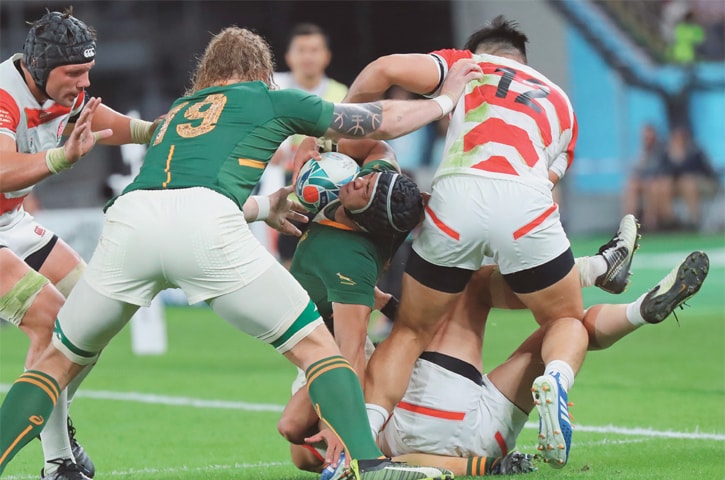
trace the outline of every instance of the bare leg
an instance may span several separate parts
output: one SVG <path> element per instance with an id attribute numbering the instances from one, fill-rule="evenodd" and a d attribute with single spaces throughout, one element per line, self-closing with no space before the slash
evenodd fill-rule
<path id="1" fill-rule="evenodd" d="M 389 413 L 404 394 L 416 359 L 427 347 L 443 320 L 443 315 L 461 295 L 444 293 L 425 286 L 407 274 L 403 274 L 401 302 L 390 336 L 380 344 L 369 361 L 366 376 L 366 402 L 382 407 Z M 389 368 L 394 364 L 396 368 Z"/>

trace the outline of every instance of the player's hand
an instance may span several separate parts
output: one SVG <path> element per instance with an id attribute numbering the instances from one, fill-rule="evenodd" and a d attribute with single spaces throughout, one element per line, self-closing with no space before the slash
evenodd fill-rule
<path id="1" fill-rule="evenodd" d="M 298 174 L 304 164 L 311 159 L 322 160 L 317 145 L 317 140 L 313 137 L 307 137 L 298 145 L 293 162 L 293 170 L 292 185 L 296 184 Z"/>
<path id="2" fill-rule="evenodd" d="M 327 428 L 322 428 L 319 433 L 304 439 L 307 444 L 313 444 L 321 442 L 325 442 L 327 445 L 327 450 L 325 460 L 325 465 L 333 465 L 333 469 L 337 467 L 340 457 L 344 450 L 344 446 L 339 438 L 332 431 Z M 345 456 L 345 461 L 346 467 L 349 467 L 350 460 L 350 456 L 349 454 Z"/>
<path id="3" fill-rule="evenodd" d="M 471 81 L 481 79 L 483 75 L 481 68 L 474 59 L 460 59 L 450 69 L 445 81 L 440 90 L 440 95 L 447 95 L 456 105 L 465 88 L 466 84 Z"/>
<path id="4" fill-rule="evenodd" d="M 294 190 L 294 186 L 287 186 L 280 189 L 268 196 L 270 203 L 270 212 L 268 218 L 264 221 L 271 227 L 286 235 L 301 236 L 301 231 L 291 222 L 294 221 L 304 223 L 308 222 L 308 217 L 304 215 L 307 211 L 302 205 L 289 199 L 289 195 Z"/>
<path id="5" fill-rule="evenodd" d="M 101 103 L 101 98 L 91 98 L 85 106 L 76 122 L 70 135 L 63 147 L 66 161 L 71 164 L 73 164 L 90 151 L 97 141 L 110 137 L 113 133 L 112 129 L 107 129 L 95 132 L 91 131 L 91 123 L 96 109 Z"/>

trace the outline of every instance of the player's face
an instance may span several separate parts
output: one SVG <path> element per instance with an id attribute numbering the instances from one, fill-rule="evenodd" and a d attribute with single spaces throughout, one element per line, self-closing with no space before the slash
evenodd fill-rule
<path id="1" fill-rule="evenodd" d="M 331 54 L 327 47 L 323 35 L 317 34 L 296 36 L 292 41 L 288 51 L 285 56 L 286 63 L 292 72 L 307 77 L 313 77 L 322 76 L 329 63 L 331 58 Z"/>
<path id="2" fill-rule="evenodd" d="M 344 207 L 350 210 L 356 210 L 365 207 L 368 203 L 373 192 L 379 173 L 373 173 L 359 177 L 341 187 L 338 199 Z"/>
<path id="3" fill-rule="evenodd" d="M 67 65 L 56 67 L 50 73 L 46 85 L 46 91 L 52 100 L 66 107 L 71 107 L 76 97 L 85 89 L 90 86 L 89 72 L 95 64 L 95 61 L 83 64 Z"/>

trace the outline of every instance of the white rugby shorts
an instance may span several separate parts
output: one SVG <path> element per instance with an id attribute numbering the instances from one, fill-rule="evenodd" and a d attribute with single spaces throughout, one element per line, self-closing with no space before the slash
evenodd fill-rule
<path id="1" fill-rule="evenodd" d="M 416 362 L 407 391 L 378 436 L 378 441 L 383 452 L 390 457 L 412 453 L 423 453 L 459 457 L 482 456 L 499 457 L 514 449 L 516 440 L 529 417 L 505 397 L 484 375 L 477 382 L 433 362 L 419 358 Z"/>
<path id="2" fill-rule="evenodd" d="M 45 246 L 53 237 L 54 233 L 38 224 L 35 220 L 33 216 L 21 209 L 13 213 L 11 219 L 7 224 L 0 226 L 0 245 L 4 245 L 14 252 L 20 259 L 25 259 Z"/>
<path id="3" fill-rule="evenodd" d="M 272 345 L 281 353 L 288 351 L 315 328 L 323 324 L 304 289 L 259 243 L 251 233 L 238 206 L 222 195 L 204 187 L 174 190 L 134 191 L 122 196 L 108 209 L 101 238 L 85 273 L 59 313 L 53 344 L 75 362 L 83 365 L 94 361 L 96 355 L 127 322 L 138 306 L 147 306 L 158 292 L 169 287 L 181 287 L 191 303 L 208 301 L 216 313 L 240 330 Z M 304 317 L 304 322 L 296 325 L 296 320 Z"/>
<path id="4" fill-rule="evenodd" d="M 540 266 L 558 257 L 571 246 L 561 224 L 558 206 L 553 200 L 551 192 L 540 186 L 528 185 L 521 182 L 503 179 L 461 174 L 444 176 L 435 181 L 421 231 L 413 243 L 413 248 L 420 257 L 434 265 L 476 270 L 487 263 L 484 257 L 492 257 L 504 275 Z"/>

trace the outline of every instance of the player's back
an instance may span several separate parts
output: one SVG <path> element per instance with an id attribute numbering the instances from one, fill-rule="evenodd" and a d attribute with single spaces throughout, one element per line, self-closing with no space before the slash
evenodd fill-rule
<path id="1" fill-rule="evenodd" d="M 292 133 L 299 132 L 320 136 L 328 126 L 323 111 L 333 108 L 317 97 L 297 91 L 270 91 L 264 83 L 256 81 L 207 88 L 175 101 L 152 140 L 143 165 L 137 177 L 124 192 L 142 189 L 175 189 L 201 186 L 209 188 L 229 197 L 241 207 L 261 176 L 267 163 L 281 142 Z"/>
<path id="2" fill-rule="evenodd" d="M 571 164 L 576 137 L 576 122 L 572 107 L 567 96 L 559 87 L 533 68 L 508 58 L 459 50 L 443 50 L 432 53 L 443 59 L 448 68 L 461 58 L 474 58 L 482 68 L 483 78 L 469 83 L 463 96 L 452 115 L 442 161 L 436 176 L 457 173 L 473 174 L 491 177 L 500 177 L 523 182 L 548 182 L 548 170 L 557 164 L 562 173 Z"/>

